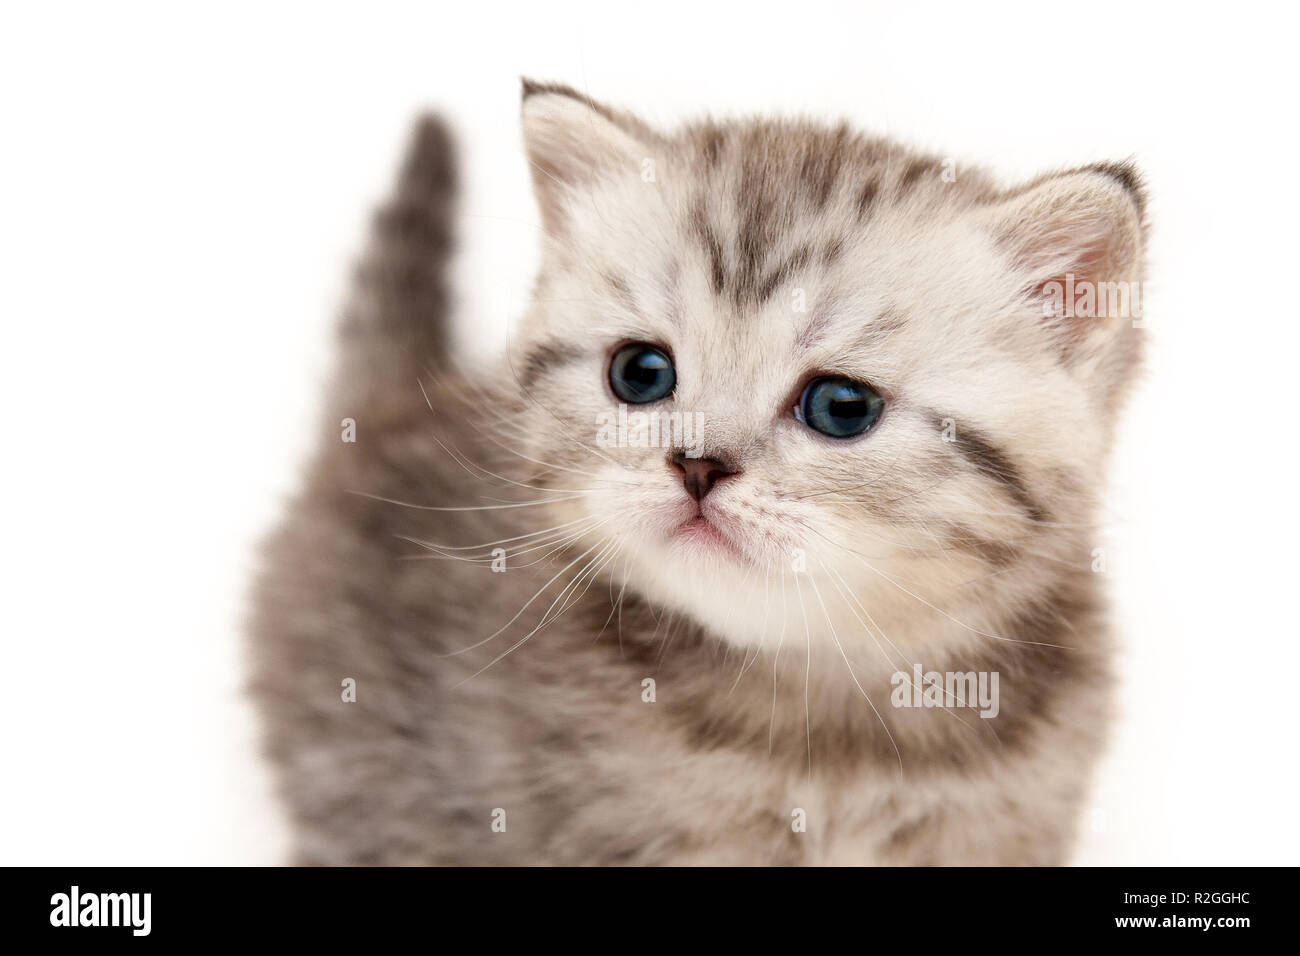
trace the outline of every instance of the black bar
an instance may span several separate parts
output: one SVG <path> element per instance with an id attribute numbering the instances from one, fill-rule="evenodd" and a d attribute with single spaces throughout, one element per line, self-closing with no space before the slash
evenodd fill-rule
<path id="1" fill-rule="evenodd" d="M 296 944 L 422 940 L 429 949 L 451 944 L 450 931 L 495 946 L 514 931 L 535 944 L 592 935 L 616 946 L 671 945 L 660 932 L 698 927 L 697 935 L 734 943 L 737 938 L 781 934 L 810 943 L 845 935 L 864 948 L 885 931 L 905 931 L 924 947 L 966 947 L 1017 939 L 1046 942 L 1105 938 L 1166 941 L 1178 947 L 1199 938 L 1233 945 L 1261 929 L 1283 930 L 1290 920 L 1280 911 L 1293 875 L 1278 869 L 1132 868 L 1032 870 L 962 869 L 904 870 L 628 870 L 444 869 L 9 869 L 3 924 L 10 935 L 36 936 L 48 943 L 68 936 L 93 945 L 113 938 L 145 946 L 150 940 L 246 943 L 251 940 L 282 940 Z M 117 911 L 119 926 L 52 925 L 52 920 L 65 922 L 74 885 L 86 919 L 111 921 Z M 148 934 L 143 930 L 144 894 L 148 894 Z M 101 894 L 115 894 L 103 907 Z"/>

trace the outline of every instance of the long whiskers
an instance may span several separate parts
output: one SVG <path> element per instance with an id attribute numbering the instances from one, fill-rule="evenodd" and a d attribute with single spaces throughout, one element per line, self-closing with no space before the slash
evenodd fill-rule
<path id="1" fill-rule="evenodd" d="M 509 621 L 491 635 L 477 642 L 466 647 L 439 655 L 441 657 L 457 656 L 477 648 L 497 637 L 513 624 L 536 599 L 552 584 L 571 568 L 580 561 L 604 543 L 598 541 L 558 572 L 544 584 L 534 594 Z"/>
<path id="2" fill-rule="evenodd" d="M 896 742 L 886 722 L 862 686 L 842 645 L 839 640 L 829 612 L 821 595 L 815 577 L 810 576 L 809 580 L 812 585 L 826 620 L 832 639 L 839 650 L 852 679 L 855 685 L 869 705 L 883 728 L 896 754 L 900 773 L 903 769 L 902 757 Z"/>
<path id="3" fill-rule="evenodd" d="M 530 638 L 560 617 L 571 606 L 582 598 L 590 587 L 590 583 L 616 553 L 617 544 L 611 540 L 601 550 L 558 595 L 544 614 L 538 624 L 517 641 L 482 667 L 453 686 L 454 690 L 480 675 L 527 642 Z M 582 593 L 575 598 L 565 601 L 558 612 L 552 613 L 556 604 L 565 600 L 566 594 L 571 596 L 590 571 L 590 579 Z M 608 560 L 603 560 L 608 552 L 613 552 Z"/>

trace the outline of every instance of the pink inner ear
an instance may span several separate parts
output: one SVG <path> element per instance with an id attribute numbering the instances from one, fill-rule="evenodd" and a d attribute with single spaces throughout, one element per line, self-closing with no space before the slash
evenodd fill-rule
<path id="1" fill-rule="evenodd" d="M 1137 292 L 1134 285 L 1140 272 L 1141 228 L 1131 196 L 1119 190 L 1112 177 L 1099 177 L 1095 171 L 1081 171 L 1050 179 L 1009 202 L 1002 214 L 1002 237 L 1012 251 L 1017 267 L 1031 278 L 1023 292 L 1041 321 L 1054 333 L 1067 353 L 1092 335 L 1115 328 L 1109 318 L 1123 315 Z"/>
<path id="2" fill-rule="evenodd" d="M 1122 280 L 1120 276 L 1108 276 L 1113 264 L 1107 237 L 1101 237 L 1088 244 L 1079 244 L 1071 267 L 1034 285 L 1028 291 L 1035 302 L 1041 305 L 1043 318 L 1056 332 L 1067 356 L 1092 332 L 1106 327 L 1108 318 L 1106 284 Z"/>
<path id="3" fill-rule="evenodd" d="M 1095 293 L 1099 283 L 1118 280 L 1118 276 L 1107 276 L 1111 263 L 1109 244 L 1103 237 L 1088 244 L 1080 244 L 1076 250 L 1070 267 L 1036 284 L 1030 291 L 1031 295 L 1044 305 L 1044 318 L 1053 317 L 1071 320 L 1098 316 Z"/>

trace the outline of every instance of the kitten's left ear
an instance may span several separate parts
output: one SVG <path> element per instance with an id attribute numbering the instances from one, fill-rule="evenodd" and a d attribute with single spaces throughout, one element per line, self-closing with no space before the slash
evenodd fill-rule
<path id="1" fill-rule="evenodd" d="M 1131 294 L 1128 308 L 1140 307 L 1138 285 L 1142 277 L 1144 248 L 1144 194 L 1138 174 L 1130 164 L 1102 164 L 1048 176 L 996 204 L 990 211 L 995 235 L 1021 271 L 1025 293 L 1043 308 L 1043 319 L 1056 333 L 1067 354 L 1132 316 L 1123 314 L 1122 294 Z"/>
<path id="2" fill-rule="evenodd" d="M 603 177 L 626 177 L 640 179 L 643 160 L 654 155 L 652 145 L 659 137 L 638 119 L 605 107 L 567 86 L 543 84 L 524 79 L 522 93 L 522 123 L 526 151 L 545 228 L 552 233 L 562 229 L 569 203 Z"/>

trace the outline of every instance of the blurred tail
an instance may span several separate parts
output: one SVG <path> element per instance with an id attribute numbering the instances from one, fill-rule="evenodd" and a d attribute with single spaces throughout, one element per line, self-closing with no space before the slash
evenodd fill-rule
<path id="1" fill-rule="evenodd" d="M 368 250 L 358 269 L 355 291 L 341 328 L 349 372 L 373 383 L 376 375 L 387 378 L 438 365 L 447 351 L 451 308 L 446 266 L 454 248 L 452 221 L 457 183 L 454 142 L 442 119 L 426 115 L 417 121 L 393 195 L 375 214 Z"/>

